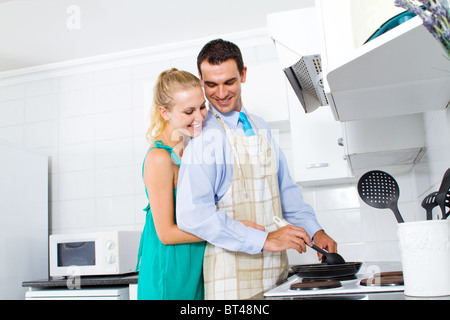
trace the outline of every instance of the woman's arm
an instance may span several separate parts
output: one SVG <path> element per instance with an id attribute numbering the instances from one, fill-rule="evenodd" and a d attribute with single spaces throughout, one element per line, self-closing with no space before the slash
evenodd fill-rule
<path id="1" fill-rule="evenodd" d="M 175 223 L 174 214 L 174 201 L 173 197 L 174 193 L 174 168 L 171 157 L 165 150 L 159 149 L 154 149 L 149 152 L 153 154 L 147 157 L 144 166 L 144 181 L 149 197 L 153 219 L 155 224 L 156 231 L 161 242 L 166 245 L 186 243 L 197 242 L 203 241 L 203 239 L 179 229 Z M 264 227 L 250 221 L 244 220 L 240 220 L 245 226 L 264 231 Z"/>
<path id="2" fill-rule="evenodd" d="M 181 230 L 175 223 L 174 212 L 174 167 L 170 154 L 165 150 L 155 148 L 149 152 L 144 165 L 144 181 L 148 194 L 153 218 L 155 225 L 156 231 L 161 242 L 166 245 L 187 243 L 204 241 L 203 240 L 191 234 Z"/>

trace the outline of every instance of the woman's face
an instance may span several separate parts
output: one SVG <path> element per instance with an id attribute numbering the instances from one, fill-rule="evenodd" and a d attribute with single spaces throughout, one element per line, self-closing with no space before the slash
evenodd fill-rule
<path id="1" fill-rule="evenodd" d="M 207 113 L 206 104 L 202 88 L 200 87 L 193 87 L 185 89 L 180 89 L 173 93 L 173 99 L 175 103 L 171 111 L 166 111 L 168 123 L 173 129 L 178 130 L 184 134 L 188 133 L 192 137 L 198 136 L 201 132 L 203 123 Z"/>

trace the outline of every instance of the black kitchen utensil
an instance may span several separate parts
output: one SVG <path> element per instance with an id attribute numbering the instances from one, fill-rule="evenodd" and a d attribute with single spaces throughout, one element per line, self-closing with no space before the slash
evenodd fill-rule
<path id="1" fill-rule="evenodd" d="M 442 218 L 445 219 L 449 216 L 450 212 L 448 214 L 446 211 L 446 207 L 450 207 L 450 167 L 445 173 L 440 187 L 437 195 L 436 196 L 436 201 L 439 206 L 440 206 L 442 213 Z"/>
<path id="2" fill-rule="evenodd" d="M 427 215 L 427 220 L 431 220 L 433 219 L 432 214 L 432 210 L 438 205 L 436 201 L 436 196 L 438 193 L 439 192 L 435 191 L 426 196 L 422 202 L 421 206 L 425 209 L 426 209 Z"/>
<path id="3" fill-rule="evenodd" d="M 311 248 L 321 253 L 326 258 L 322 260 L 324 261 L 323 262 L 329 265 L 338 264 L 344 264 L 346 263 L 342 256 L 336 253 L 330 253 L 318 247 L 314 244 L 310 246 Z M 275 217 L 274 215 L 273 220 L 280 228 L 290 224 L 290 223 L 283 219 L 276 216 Z"/>
<path id="4" fill-rule="evenodd" d="M 395 179 L 388 173 L 378 170 L 366 172 L 361 178 L 358 183 L 358 193 L 363 201 L 370 206 L 381 209 L 389 208 L 393 211 L 398 223 L 403 223 L 404 221 L 398 209 L 399 188 Z"/>
<path id="5" fill-rule="evenodd" d="M 333 264 L 344 264 L 346 263 L 342 256 L 336 253 L 330 253 L 318 247 L 314 244 L 310 247 L 320 253 L 324 256 L 324 259 L 321 261 L 330 265 Z"/>
<path id="6" fill-rule="evenodd" d="M 347 262 L 344 264 L 339 264 L 331 265 L 323 263 L 321 264 L 294 265 L 290 267 L 297 275 L 303 278 L 332 278 L 339 277 L 352 276 L 356 274 L 360 269 L 362 265 L 362 262 Z"/>

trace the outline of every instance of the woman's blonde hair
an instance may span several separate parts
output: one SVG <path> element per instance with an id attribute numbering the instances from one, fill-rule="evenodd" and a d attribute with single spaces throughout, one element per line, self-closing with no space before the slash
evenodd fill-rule
<path id="1" fill-rule="evenodd" d="M 171 111 L 174 105 L 173 93 L 177 90 L 195 87 L 201 87 L 201 82 L 196 76 L 186 71 L 179 70 L 175 68 L 169 70 L 163 71 L 159 76 L 154 87 L 153 100 L 150 112 L 151 119 L 149 128 L 146 135 L 148 141 L 151 143 L 153 139 L 160 135 L 165 128 L 167 122 L 162 116 L 159 110 L 160 106 L 164 107 L 167 111 Z"/>

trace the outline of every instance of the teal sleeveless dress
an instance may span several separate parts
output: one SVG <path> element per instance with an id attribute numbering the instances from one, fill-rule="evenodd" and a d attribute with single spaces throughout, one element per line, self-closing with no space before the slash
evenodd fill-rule
<path id="1" fill-rule="evenodd" d="M 164 245 L 159 239 L 155 227 L 149 203 L 145 209 L 146 213 L 146 220 L 140 242 L 136 271 L 139 271 L 138 282 L 138 291 L 137 295 L 139 300 L 200 300 L 204 299 L 204 288 L 202 267 L 203 263 L 203 256 L 205 248 L 205 242 L 201 242 L 171 245 Z M 171 147 L 164 145 L 159 139 L 149 151 L 155 148 L 161 148 L 167 150 L 176 164 L 179 166 L 181 161 Z M 174 207 L 175 209 L 176 192 L 176 187 L 174 190 Z M 148 193 L 146 188 L 145 190 L 148 200 Z M 174 220 L 176 224 L 176 215 L 174 215 Z M 142 172 L 145 170 L 143 164 Z"/>

